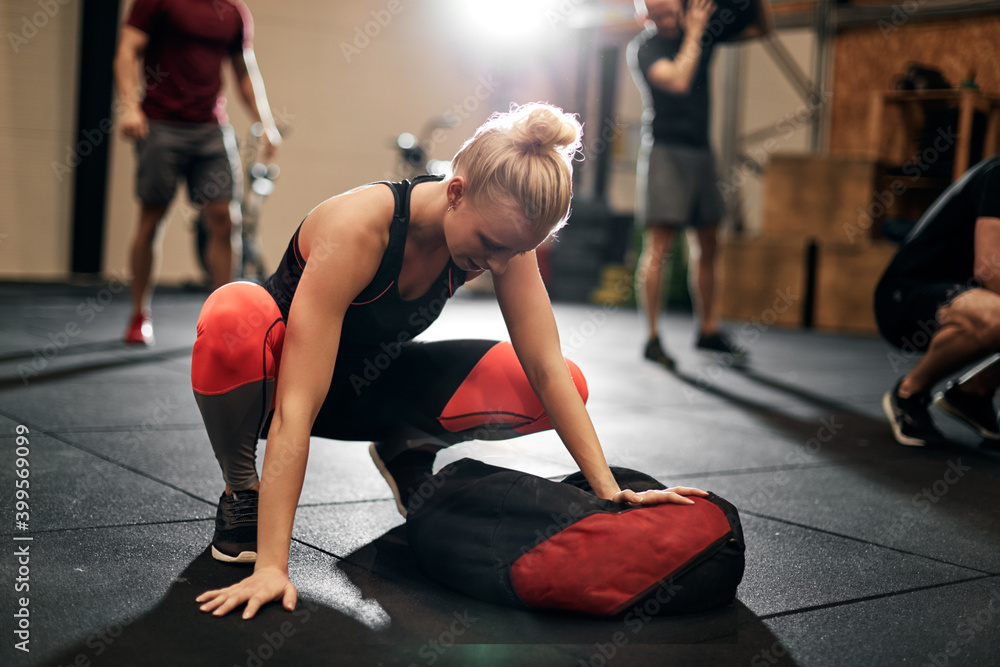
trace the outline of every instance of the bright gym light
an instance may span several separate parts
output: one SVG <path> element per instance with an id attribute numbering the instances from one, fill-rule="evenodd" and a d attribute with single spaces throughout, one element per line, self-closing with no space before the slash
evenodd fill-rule
<path id="1" fill-rule="evenodd" d="M 408 150 L 416 146 L 417 142 L 416 137 L 411 133 L 405 132 L 400 134 L 397 140 L 397 144 L 400 149 Z"/>
<path id="2" fill-rule="evenodd" d="M 494 42 L 515 43 L 523 43 L 534 38 L 540 38 L 546 29 L 552 29 L 552 11 L 556 3 L 552 0 L 503 0 L 491 2 L 480 0 L 463 0 L 454 3 L 459 19 L 459 25 L 466 27 L 473 37 L 479 36 Z"/>

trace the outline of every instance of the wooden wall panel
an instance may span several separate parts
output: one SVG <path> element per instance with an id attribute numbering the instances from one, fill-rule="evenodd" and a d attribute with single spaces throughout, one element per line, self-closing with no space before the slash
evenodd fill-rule
<path id="1" fill-rule="evenodd" d="M 814 300 L 814 327 L 819 330 L 876 335 L 878 330 L 874 314 L 874 290 L 898 248 L 894 243 L 878 242 L 866 247 L 839 243 L 820 243 L 818 254 Z"/>
<path id="2" fill-rule="evenodd" d="M 804 324 L 803 316 L 806 282 L 806 263 L 807 241 L 802 238 L 781 239 L 763 238 L 734 238 L 724 239 L 720 246 L 718 286 L 718 314 L 725 319 L 747 322 L 765 329 L 773 325 L 788 327 L 800 327 Z"/>
<path id="3" fill-rule="evenodd" d="M 52 279 L 67 275 L 69 268 L 73 184 L 73 168 L 87 153 L 77 152 L 76 125 L 80 3 L 50 3 L 44 12 L 34 0 L 8 0 L 0 4 L 0 33 L 4 40 L 0 53 L 0 245 L 0 279 Z"/>
<path id="4" fill-rule="evenodd" d="M 828 158 L 809 154 L 775 154 L 769 163 L 766 174 L 762 221 L 762 234 L 776 238 L 792 238 L 844 243 L 860 241 L 865 243 L 868 237 L 867 228 L 858 225 L 859 211 L 864 212 L 871 202 L 875 173 L 875 164 L 868 160 Z"/>
<path id="5" fill-rule="evenodd" d="M 1000 95 L 1000 14 L 967 18 L 926 21 L 918 20 L 919 6 L 911 16 L 901 10 L 897 21 L 841 30 L 836 37 L 833 50 L 833 98 L 831 111 L 830 150 L 833 155 L 864 156 L 868 148 L 866 133 L 870 92 L 891 89 L 895 77 L 902 73 L 909 62 L 920 62 L 940 69 L 948 80 L 957 85 L 972 69 L 976 69 L 976 81 L 982 91 Z"/>

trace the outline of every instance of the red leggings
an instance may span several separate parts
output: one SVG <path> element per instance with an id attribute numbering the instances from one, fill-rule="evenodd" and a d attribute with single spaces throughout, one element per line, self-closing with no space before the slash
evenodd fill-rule
<path id="1" fill-rule="evenodd" d="M 478 340 L 457 340 L 426 343 L 388 343 L 365 348 L 342 348 L 338 354 L 333 381 L 311 432 L 316 436 L 343 440 L 408 441 L 420 440 L 444 446 L 471 439 L 502 439 L 549 429 L 551 425 L 509 342 Z M 255 454 L 258 437 L 267 431 L 269 414 L 273 410 L 285 325 L 270 293 L 254 283 L 236 282 L 216 290 L 205 303 L 198 322 L 192 361 L 192 386 L 227 485 L 238 491 L 256 484 Z M 570 373 L 584 401 L 587 397 L 586 383 L 578 366 L 567 360 Z"/>

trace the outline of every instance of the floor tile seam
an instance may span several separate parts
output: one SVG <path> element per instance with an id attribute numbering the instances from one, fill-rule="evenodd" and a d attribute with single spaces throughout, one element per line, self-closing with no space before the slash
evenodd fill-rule
<path id="1" fill-rule="evenodd" d="M 858 463 L 857 459 L 839 461 L 825 461 L 806 464 L 787 464 L 764 466 L 754 468 L 721 470 L 717 471 L 705 471 L 685 472 L 673 474 L 670 476 L 683 478 L 700 477 L 728 477 L 746 474 L 757 474 L 771 472 L 786 472 L 804 469 L 811 469 L 841 467 L 845 467 Z M 885 458 L 874 457 L 865 461 L 874 460 L 881 462 L 890 462 L 900 457 L 893 455 Z"/>
<path id="2" fill-rule="evenodd" d="M 821 611 L 828 609 L 857 604 L 930 590 L 949 587 L 967 583 L 998 578 L 999 574 L 986 574 L 986 575 L 932 584 L 867 596 L 840 601 L 827 603 L 767 614 L 759 615 L 757 620 L 764 621 L 779 618 Z"/>
<path id="3" fill-rule="evenodd" d="M 847 397 L 851 402 L 836 403 L 832 405 L 817 403 L 804 398 L 790 397 L 779 400 L 767 401 L 760 397 L 753 400 L 746 396 L 733 392 L 732 396 L 718 396 L 707 391 L 700 390 L 697 394 L 678 394 L 674 391 L 662 398 L 669 398 L 668 402 L 644 396 L 641 400 L 626 400 L 614 398 L 618 394 L 595 394 L 600 405 L 627 411 L 631 411 L 642 408 L 650 408 L 671 411 L 694 409 L 701 413 L 724 406 L 736 410 L 732 398 L 752 403 L 760 409 L 769 409 L 776 412 L 779 408 L 796 407 L 828 411 L 839 411 L 858 417 L 876 419 L 878 414 L 874 410 L 871 414 L 859 411 L 858 405 L 878 405 L 870 402 L 875 397 Z M 696 401 L 692 397 L 702 399 Z"/>
<path id="4" fill-rule="evenodd" d="M 193 351 L 193 343 L 189 346 L 168 349 L 164 352 L 165 358 L 161 359 L 164 364 L 163 368 L 170 371 L 190 377 L 190 369 L 187 365 L 182 368 L 174 368 L 171 364 L 177 363 L 179 359 L 190 356 Z M 118 358 L 125 359 L 129 359 L 137 357 L 143 360 L 143 357 L 125 350 L 119 350 L 111 352 Z M 161 352 L 152 352 L 149 356 L 154 357 Z M 184 351 L 184 355 L 179 353 Z"/>
<path id="5" fill-rule="evenodd" d="M 907 462 L 916 460 L 908 451 L 900 449 L 862 457 L 846 457 L 842 460 L 833 460 L 804 464 L 792 464 L 765 466 L 759 468 L 733 469 L 718 471 L 690 472 L 679 473 L 675 476 L 689 477 L 704 476 L 733 476 L 769 472 L 777 472 L 810 468 L 843 467 L 855 467 L 874 462 L 880 463 Z M 964 446 L 961 450 L 956 450 L 954 454 L 960 454 L 981 452 L 983 450 Z M 987 458 L 992 460 L 995 456 L 989 452 Z M 923 461 L 930 461 L 930 459 L 919 459 Z M 995 455 L 1000 457 L 1000 452 Z"/>
<path id="6" fill-rule="evenodd" d="M 844 386 L 834 387 L 827 393 L 808 395 L 809 388 L 805 386 L 781 385 L 780 378 L 766 378 L 762 380 L 741 374 L 730 377 L 739 379 L 748 387 L 732 387 L 732 383 L 726 383 L 727 377 L 722 377 L 701 381 L 696 372 L 676 379 L 676 384 L 668 385 L 674 389 L 678 388 L 696 392 L 700 396 L 709 397 L 714 396 L 721 401 L 727 401 L 726 396 L 717 394 L 711 390 L 718 385 L 724 385 L 719 389 L 747 400 L 754 400 L 739 393 L 735 390 L 761 388 L 767 392 L 767 396 L 776 398 L 779 404 L 799 404 L 822 407 L 829 409 L 845 409 L 850 410 L 860 403 L 866 404 L 877 396 L 884 394 L 884 390 L 867 390 Z M 776 401 L 761 402 L 762 406 L 773 405 Z M 837 366 L 837 372 L 847 372 Z M 869 378 L 873 383 L 876 378 Z M 760 401 L 760 396 L 755 397 Z"/>
<path id="7" fill-rule="evenodd" d="M 719 398 L 713 403 L 704 402 L 700 403 L 689 402 L 685 404 L 679 400 L 675 402 L 664 403 L 653 400 L 639 402 L 635 401 L 622 401 L 600 400 L 600 408 L 621 408 L 631 410 L 642 408 L 650 408 L 684 412 L 695 411 L 700 413 L 718 409 L 721 405 L 727 407 L 731 405 L 730 401 L 724 398 Z M 815 404 L 800 400 L 788 399 L 787 406 L 814 406 Z M 761 407 L 786 407 L 786 402 L 771 402 L 766 404 L 761 404 Z M 845 411 L 855 413 L 848 409 Z M 859 415 L 865 417 L 869 415 Z"/>
<path id="8" fill-rule="evenodd" d="M 596 405 L 588 402 L 588 407 L 598 416 L 607 413 L 614 415 L 619 415 L 625 412 L 636 412 L 645 411 L 650 409 L 662 411 L 664 413 L 689 413 L 695 408 L 704 408 L 695 411 L 700 414 L 717 410 L 720 405 L 700 405 L 696 403 L 685 404 L 679 401 L 675 403 L 622 401 L 603 400 L 599 395 L 594 398 Z M 882 413 L 872 413 L 860 412 L 850 405 L 840 410 L 848 416 L 866 420 L 871 420 L 873 428 L 877 422 Z M 727 410 L 743 413 L 747 410 L 735 407 L 729 407 L 729 401 L 719 399 L 719 403 L 725 406 Z M 803 405 L 801 401 L 796 401 L 794 405 Z M 811 402 L 804 405 L 813 406 Z M 796 418 L 793 414 L 788 417 Z"/>
<path id="9" fill-rule="evenodd" d="M 995 462 L 1000 462 L 1000 450 L 995 451 L 978 446 L 965 445 L 958 442 L 951 442 L 951 449 L 957 453 L 967 453 L 976 455 Z"/>
<path id="10" fill-rule="evenodd" d="M 891 435 L 887 424 L 875 423 L 874 418 L 867 415 L 852 414 L 852 417 L 865 420 L 873 419 L 870 425 L 871 433 L 867 432 L 869 428 L 857 429 L 862 437 L 884 435 L 887 443 L 891 441 Z M 712 423 L 712 429 L 720 433 L 729 434 L 746 435 L 746 425 L 738 425 L 730 427 L 720 426 L 718 420 L 699 419 L 697 425 Z M 788 437 L 788 430 L 777 426 L 763 425 L 756 421 L 752 427 L 760 430 L 755 433 L 760 436 L 775 436 Z M 693 411 L 687 406 L 676 406 L 676 411 L 684 416 L 688 415 Z M 784 415 L 791 420 L 805 424 L 806 420 L 792 415 Z M 675 418 L 671 415 L 663 414 L 656 417 L 669 421 Z M 822 417 L 810 421 L 810 427 L 814 421 L 817 428 L 821 425 Z M 608 418 L 598 411 L 594 417 L 598 420 Z M 744 415 L 752 414 L 740 408 L 737 412 Z M 708 414 L 708 410 L 695 412 L 700 415 Z M 713 409 L 719 406 L 705 406 Z M 653 407 L 664 407 L 662 406 L 649 406 Z"/>
<path id="11" fill-rule="evenodd" d="M 56 357 L 62 359 L 72 359 L 82 355 L 106 355 L 115 359 L 123 359 L 127 360 L 138 359 L 144 361 L 148 359 L 167 361 L 171 361 L 179 357 L 181 352 L 192 352 L 193 344 L 179 347 L 154 350 L 139 348 L 130 348 L 123 342 L 120 347 L 110 347 L 106 349 L 74 349 L 69 352 L 62 352 Z M 30 359 L 35 356 L 35 349 L 27 350 L 21 349 L 0 355 L 0 364 L 16 361 L 22 359 Z M 116 339 L 92 341 L 81 345 L 94 345 L 116 342 Z M 145 351 L 148 354 L 140 354 Z"/>
<path id="12" fill-rule="evenodd" d="M 746 510 L 741 510 L 742 514 L 772 521 L 814 532 L 852 541 L 871 546 L 896 552 L 905 555 L 919 558 L 937 563 L 970 571 L 986 576 L 996 576 L 996 573 L 931 556 L 853 536 L 774 516 Z"/>
<path id="13" fill-rule="evenodd" d="M 97 458 L 111 465 L 133 473 L 154 482 L 179 492 L 191 498 L 210 505 L 215 505 L 214 501 L 207 500 L 185 489 L 164 480 L 157 478 L 142 470 L 138 469 L 104 455 L 99 452 L 95 451 L 28 423 L 19 421 L 18 423 L 28 426 L 30 433 L 35 436 L 44 436 Z M 5 411 L 0 410 L 0 416 L 11 418 Z"/>
<path id="14" fill-rule="evenodd" d="M 138 363 L 152 363 L 160 361 L 171 361 L 181 354 L 190 355 L 193 346 L 185 346 L 161 351 L 142 356 L 127 354 L 109 354 L 107 359 L 113 363 L 106 363 L 96 366 L 75 365 L 46 372 L 39 372 L 37 376 L 33 376 L 33 383 L 57 382 L 71 379 L 78 380 L 80 377 L 126 367 L 134 366 Z M 16 377 L 0 377 L 0 390 L 17 387 L 18 382 Z M 173 369 L 169 369 L 173 372 L 180 372 Z"/>
<path id="15" fill-rule="evenodd" d="M 336 559 L 341 562 L 345 562 L 366 570 L 370 572 L 374 572 L 374 570 L 365 567 L 349 560 L 349 556 L 340 556 L 328 550 L 313 544 L 293 535 L 290 540 L 298 543 L 304 547 L 314 550 Z"/>
<path id="16" fill-rule="evenodd" d="M 210 522 L 214 522 L 214 516 L 201 518 L 182 518 L 158 521 L 152 521 L 128 523 L 79 526 L 69 526 L 30 531 L 30 537 L 42 535 L 53 535 L 78 531 L 84 531 L 141 527 L 152 526 L 163 526 L 175 524 Z M 18 533 L 0 532 L 0 538 L 17 537 L 23 536 Z"/>
<path id="17" fill-rule="evenodd" d="M 66 435 L 96 433 L 117 433 L 133 431 L 141 431 L 147 433 L 181 431 L 191 431 L 205 428 L 203 423 L 182 423 L 178 424 L 165 424 L 154 427 L 138 424 L 128 424 L 124 425 L 59 428 L 50 429 L 48 433 L 52 435 Z"/>
<path id="18" fill-rule="evenodd" d="M 121 357 L 123 353 L 127 355 L 133 355 L 138 351 L 135 347 L 131 349 L 117 337 L 112 339 L 82 340 L 59 350 L 58 358 L 65 359 L 71 359 L 86 355 L 97 355 L 106 354 L 110 356 Z M 33 358 L 39 350 L 36 346 L 30 349 L 16 348 L 0 355 L 0 364 L 10 363 Z M 46 343 L 52 342 L 46 337 L 46 334 L 29 334 Z"/>
<path id="19" fill-rule="evenodd" d="M 300 503 L 296 508 L 305 508 L 326 507 L 346 505 L 352 505 L 376 502 L 386 502 L 394 500 L 392 496 L 385 497 L 362 499 L 339 501 L 317 502 L 307 503 Z"/>

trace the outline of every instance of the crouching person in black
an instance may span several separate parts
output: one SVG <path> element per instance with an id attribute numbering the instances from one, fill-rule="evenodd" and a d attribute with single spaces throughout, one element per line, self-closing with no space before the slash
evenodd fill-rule
<path id="1" fill-rule="evenodd" d="M 934 398 L 935 405 L 958 418 L 990 440 L 1000 440 L 1000 434 L 993 399 L 1000 384 L 1000 358 L 993 356 L 1000 351 L 1000 156 L 994 156 L 976 164 L 938 198 L 909 233 L 875 290 L 875 314 L 881 334 L 892 344 L 908 353 L 924 353 L 917 364 L 884 396 L 883 407 L 899 444 L 921 446 L 944 439 L 930 417 L 931 390 L 941 381 L 951 377 L 945 389 Z M 972 364 L 976 366 L 962 377 L 953 377 Z"/>

